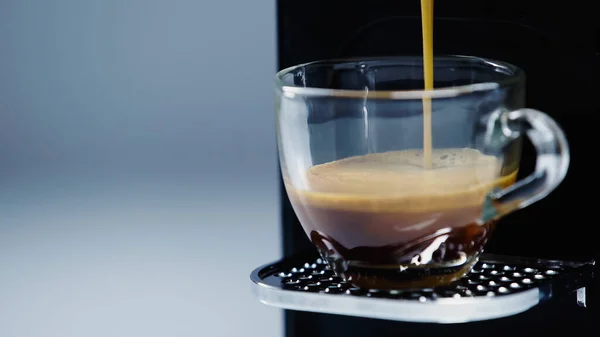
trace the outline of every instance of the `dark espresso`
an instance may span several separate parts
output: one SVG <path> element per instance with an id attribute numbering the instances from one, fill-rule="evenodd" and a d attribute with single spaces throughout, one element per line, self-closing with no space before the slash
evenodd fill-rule
<path id="1" fill-rule="evenodd" d="M 515 183 L 516 171 L 501 177 L 501 163 L 496 157 L 486 156 L 474 149 L 446 149 L 432 151 L 431 169 L 423 169 L 422 150 L 411 150 L 371 154 L 349 158 L 311 167 L 302 182 L 285 182 L 291 202 L 307 234 L 323 256 L 337 272 L 357 285 L 374 288 L 396 287 L 389 283 L 391 273 L 398 282 L 427 282 L 428 277 L 437 282 L 451 281 L 468 270 L 489 239 L 494 223 L 479 223 L 485 196 L 495 187 L 505 187 Z"/>

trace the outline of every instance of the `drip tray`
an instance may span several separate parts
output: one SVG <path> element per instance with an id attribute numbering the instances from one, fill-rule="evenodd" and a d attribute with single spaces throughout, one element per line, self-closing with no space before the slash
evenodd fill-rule
<path id="1" fill-rule="evenodd" d="M 365 317 L 401 321 L 437 323 L 461 323 L 498 318 L 518 314 L 554 297 L 574 291 L 584 287 L 592 280 L 594 262 L 569 262 L 484 254 L 470 273 L 460 280 L 446 287 L 413 291 L 385 290 L 387 291 L 354 288 L 332 272 L 330 268 L 317 255 L 308 253 L 285 259 L 278 262 L 257 268 L 252 273 L 253 289 L 259 300 L 265 304 L 286 309 Z"/>

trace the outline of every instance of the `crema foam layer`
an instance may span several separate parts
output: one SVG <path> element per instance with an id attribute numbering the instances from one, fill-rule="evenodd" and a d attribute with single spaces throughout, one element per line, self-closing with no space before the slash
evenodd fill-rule
<path id="1" fill-rule="evenodd" d="M 301 190 L 287 185 L 288 190 L 313 206 L 333 207 L 359 211 L 397 211 L 412 212 L 440 210 L 473 206 L 483 203 L 485 196 L 495 187 L 507 187 L 516 180 L 516 171 L 511 174 L 500 176 L 502 162 L 497 157 L 485 155 L 474 149 L 437 149 L 432 152 L 431 169 L 424 169 L 423 164 L 423 150 L 396 151 L 351 157 L 311 167 L 306 172 L 307 188 Z"/>

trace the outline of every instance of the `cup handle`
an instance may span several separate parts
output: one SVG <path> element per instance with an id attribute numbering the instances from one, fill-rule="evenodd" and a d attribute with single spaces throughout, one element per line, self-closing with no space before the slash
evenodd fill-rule
<path id="1" fill-rule="evenodd" d="M 535 171 L 527 177 L 506 188 L 495 190 L 488 194 L 484 205 L 482 217 L 484 222 L 499 218 L 506 214 L 523 208 L 544 198 L 556 188 L 563 180 L 567 173 L 570 161 L 570 153 L 568 143 L 563 131 L 553 119 L 543 112 L 532 109 L 521 109 L 513 111 L 496 111 L 488 120 L 484 143 L 493 149 L 501 149 L 524 132 L 533 144 L 537 153 Z"/>

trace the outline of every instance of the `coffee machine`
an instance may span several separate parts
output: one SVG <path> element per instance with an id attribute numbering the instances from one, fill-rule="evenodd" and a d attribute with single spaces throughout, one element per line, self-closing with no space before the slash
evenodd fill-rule
<path id="1" fill-rule="evenodd" d="M 544 111 L 551 115 L 564 129 L 571 147 L 571 165 L 567 177 L 557 190 L 543 200 L 500 221 L 492 240 L 486 245 L 486 254 L 463 283 L 442 291 L 442 301 L 432 300 L 427 293 L 381 293 L 343 287 L 335 280 L 317 286 L 304 282 L 309 276 L 327 272 L 299 224 L 282 185 L 281 190 L 283 260 L 256 269 L 251 276 L 261 302 L 285 308 L 285 337 L 315 336 L 437 336 L 442 334 L 468 336 L 524 336 L 550 333 L 557 335 L 582 331 L 592 335 L 600 333 L 593 319 L 600 318 L 598 307 L 600 280 L 596 264 L 600 254 L 600 242 L 591 232 L 596 224 L 594 211 L 595 168 L 593 164 L 596 125 L 591 119 L 600 112 L 595 81 L 600 52 L 597 43 L 598 20 L 595 12 L 577 3 L 544 2 L 513 0 L 494 1 L 456 0 L 434 2 L 434 47 L 436 55 L 472 55 L 505 61 L 523 68 L 527 77 L 526 106 Z M 375 0 L 369 2 L 350 0 L 277 0 L 279 69 L 306 62 L 324 59 L 397 55 L 422 55 L 420 4 L 418 0 L 403 1 Z M 520 176 L 528 175 L 534 167 L 534 149 L 524 143 Z"/>

